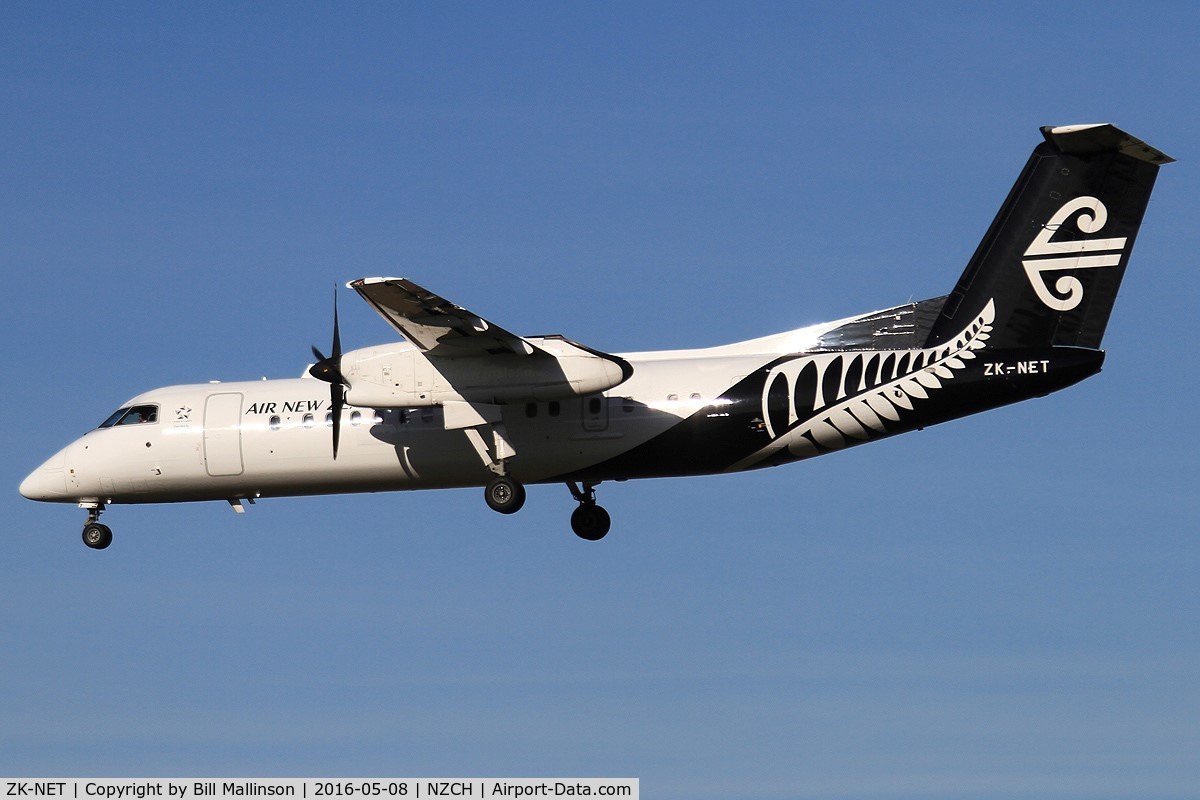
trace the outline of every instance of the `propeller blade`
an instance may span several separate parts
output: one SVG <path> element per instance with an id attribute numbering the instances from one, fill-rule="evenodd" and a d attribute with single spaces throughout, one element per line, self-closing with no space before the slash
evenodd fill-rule
<path id="1" fill-rule="evenodd" d="M 338 315 L 337 288 L 335 283 L 334 292 L 334 326 L 332 350 L 331 358 L 335 359 L 340 363 L 342 353 L 339 328 Z"/>
<path id="2" fill-rule="evenodd" d="M 342 354 L 337 305 L 337 289 L 335 284 L 334 293 L 334 326 L 331 356 L 327 357 L 314 345 L 311 350 L 316 362 L 309 370 L 309 375 L 330 384 L 330 404 L 333 457 L 336 461 L 340 438 L 340 423 L 346 395 L 346 381 L 340 370 Z"/>
<path id="3" fill-rule="evenodd" d="M 340 425 L 345 397 L 345 392 L 344 387 L 340 384 L 331 384 L 331 391 L 332 435 L 332 445 L 333 459 L 336 460 L 339 447 L 340 435 Z"/>

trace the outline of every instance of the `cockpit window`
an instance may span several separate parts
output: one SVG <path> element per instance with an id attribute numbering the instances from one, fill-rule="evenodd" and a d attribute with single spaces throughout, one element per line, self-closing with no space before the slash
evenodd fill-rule
<path id="1" fill-rule="evenodd" d="M 99 426 L 100 428 L 157 422 L 158 410 L 157 405 L 141 405 L 130 407 L 124 407 L 115 412 Z"/>
<path id="2" fill-rule="evenodd" d="M 116 424 L 118 420 L 122 418 L 130 409 L 127 406 L 119 409 L 115 412 L 102 423 L 100 424 L 99 428 L 109 428 Z"/>

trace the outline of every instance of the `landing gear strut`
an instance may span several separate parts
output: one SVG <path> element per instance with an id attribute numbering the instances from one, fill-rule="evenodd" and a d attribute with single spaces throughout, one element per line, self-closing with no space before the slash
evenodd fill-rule
<path id="1" fill-rule="evenodd" d="M 595 484 L 584 482 L 581 488 L 573 482 L 568 482 L 567 486 L 573 498 L 580 503 L 571 516 L 571 528 L 578 537 L 590 541 L 598 541 L 608 533 L 611 525 L 611 518 L 607 511 L 596 503 Z"/>
<path id="2" fill-rule="evenodd" d="M 110 528 L 98 521 L 99 517 L 103 510 L 103 505 L 89 509 L 88 519 L 83 528 L 82 537 L 84 544 L 93 549 L 101 550 L 106 548 L 111 544 L 113 536 Z"/>

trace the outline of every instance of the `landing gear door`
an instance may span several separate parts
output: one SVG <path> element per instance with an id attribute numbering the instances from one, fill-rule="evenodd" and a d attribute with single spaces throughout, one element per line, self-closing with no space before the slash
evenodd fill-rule
<path id="1" fill-rule="evenodd" d="M 242 455 L 240 426 L 243 395 L 239 393 L 221 393 L 208 396 L 205 403 L 204 426 L 204 452 L 206 468 L 209 475 L 215 477 L 241 475 L 244 470 Z"/>

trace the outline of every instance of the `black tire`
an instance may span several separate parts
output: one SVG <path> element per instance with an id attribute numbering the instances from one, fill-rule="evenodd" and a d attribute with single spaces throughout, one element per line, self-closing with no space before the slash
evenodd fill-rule
<path id="1" fill-rule="evenodd" d="M 492 510 L 504 514 L 514 514 L 522 508 L 526 499 L 526 491 L 524 486 L 519 482 L 507 477 L 498 477 L 491 480 L 485 487 L 485 501 Z"/>
<path id="2" fill-rule="evenodd" d="M 84 544 L 93 549 L 101 550 L 107 548 L 112 542 L 112 534 L 111 530 L 108 526 L 98 523 L 89 523 L 83 528 L 82 537 Z"/>
<path id="3" fill-rule="evenodd" d="M 611 525 L 611 517 L 603 507 L 590 503 L 582 503 L 571 515 L 571 527 L 575 534 L 586 541 L 597 541 L 603 538 L 609 532 Z"/>

